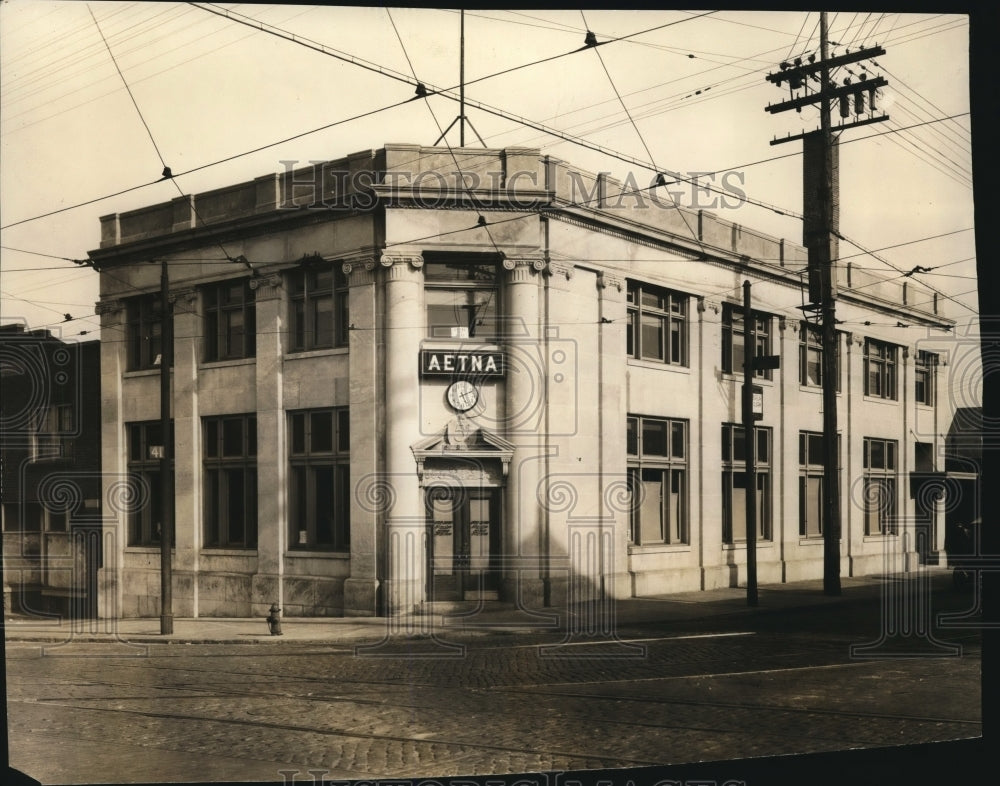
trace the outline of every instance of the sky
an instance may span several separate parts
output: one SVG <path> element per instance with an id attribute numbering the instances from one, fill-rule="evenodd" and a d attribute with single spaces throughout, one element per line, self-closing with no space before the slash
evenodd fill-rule
<path id="1" fill-rule="evenodd" d="M 97 272 L 76 263 L 99 245 L 101 217 L 285 170 L 284 161 L 328 160 L 391 143 L 433 144 L 458 114 L 458 104 L 442 96 L 392 106 L 413 97 L 413 86 L 316 50 L 337 52 L 442 89 L 459 83 L 460 14 L 457 10 L 404 8 L 6 0 L 0 7 L 0 319 L 49 329 L 69 341 L 99 338 Z M 801 142 L 770 145 L 773 138 L 818 128 L 817 109 L 770 114 L 764 108 L 788 97 L 764 77 L 783 61 L 818 53 L 819 13 L 686 10 L 588 11 L 469 10 L 465 14 L 465 96 L 506 114 L 501 118 L 469 104 L 466 146 L 528 146 L 588 170 L 648 184 L 655 171 L 713 172 L 717 188 L 726 174 L 755 202 L 715 206 L 722 218 L 801 243 L 802 191 Z M 965 14 L 859 12 L 829 13 L 833 54 L 879 44 L 887 53 L 866 62 L 869 75 L 887 78 L 878 103 L 890 120 L 849 130 L 840 135 L 840 232 L 859 246 L 840 243 L 853 264 L 895 276 L 919 266 L 932 269 L 913 278 L 950 296 L 945 313 L 957 321 L 955 336 L 975 335 L 977 318 L 969 92 L 969 19 Z M 308 47 L 238 23 L 250 20 L 306 41 Z M 713 197 L 688 188 L 675 192 L 684 206 Z M 600 41 L 628 37 L 580 52 L 587 29 Z M 559 131 L 565 139 L 527 127 L 513 116 Z M 159 181 L 165 163 L 175 180 Z M 458 145 L 457 125 L 446 140 Z"/>

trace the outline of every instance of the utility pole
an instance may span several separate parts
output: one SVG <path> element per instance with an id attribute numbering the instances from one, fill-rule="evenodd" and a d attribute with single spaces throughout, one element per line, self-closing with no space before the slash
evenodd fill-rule
<path id="1" fill-rule="evenodd" d="M 160 626 L 162 635 L 173 634 L 172 595 L 172 554 L 174 523 L 173 498 L 173 487 L 170 469 L 173 455 L 173 440 L 170 425 L 172 334 L 172 321 L 170 317 L 169 285 L 166 259 L 161 261 L 161 321 L 160 386 L 160 416 L 163 445 L 160 460 L 160 482 L 161 502 L 160 517 L 161 607 Z"/>
<path id="2" fill-rule="evenodd" d="M 855 82 L 848 76 L 840 87 L 830 78 L 833 72 L 850 64 L 885 54 L 885 50 L 878 45 L 830 57 L 827 12 L 820 12 L 820 61 L 816 62 L 815 55 L 780 64 L 781 71 L 765 78 L 779 86 L 787 80 L 791 99 L 765 108 L 772 114 L 819 103 L 821 129 L 773 140 L 772 145 L 803 139 L 804 226 L 803 240 L 808 252 L 809 304 L 803 307 L 806 312 L 819 312 L 821 321 L 824 477 L 823 489 L 824 595 L 841 595 L 840 558 L 839 451 L 836 402 L 838 366 L 835 271 L 834 267 L 838 254 L 839 218 L 839 153 L 832 133 L 889 119 L 887 115 L 876 116 L 876 90 L 888 83 L 880 76 L 871 79 L 863 69 Z M 831 102 L 839 101 L 842 122 L 834 129 L 831 118 Z M 855 120 L 848 123 L 853 98 Z M 817 90 L 810 84 L 810 80 L 820 83 Z M 864 98 L 868 95 L 867 117 Z"/>
<path id="3" fill-rule="evenodd" d="M 753 395 L 754 363 L 756 351 L 755 323 L 751 305 L 751 281 L 745 280 L 743 286 L 744 356 L 744 377 L 742 403 L 742 418 L 744 434 L 745 473 L 746 483 L 746 516 L 747 574 L 747 605 L 753 607 L 758 606 L 757 568 L 756 559 L 757 500 L 756 487 L 756 454 L 755 415 L 753 411 Z"/>

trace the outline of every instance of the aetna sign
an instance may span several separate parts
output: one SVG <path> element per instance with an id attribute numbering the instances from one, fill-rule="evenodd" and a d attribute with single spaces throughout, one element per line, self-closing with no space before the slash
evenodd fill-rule
<path id="1" fill-rule="evenodd" d="M 503 377 L 505 372 L 503 352 L 452 351 L 422 350 L 420 354 L 420 372 L 422 376 L 452 376 L 465 374 L 483 377 Z"/>

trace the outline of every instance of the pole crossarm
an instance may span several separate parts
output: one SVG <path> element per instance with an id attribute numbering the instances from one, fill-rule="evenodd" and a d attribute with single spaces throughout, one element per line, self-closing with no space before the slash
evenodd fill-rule
<path id="1" fill-rule="evenodd" d="M 847 123 L 843 123 L 831 126 L 831 132 L 835 133 L 856 127 L 885 121 L 891 118 L 886 114 Z M 800 140 L 811 134 L 822 133 L 818 130 L 814 130 L 807 132 L 803 132 L 793 135 L 790 134 L 785 137 L 773 139 L 769 144 L 772 146 L 792 141 Z"/>
<path id="2" fill-rule="evenodd" d="M 766 111 L 773 114 L 798 108 L 817 103 L 825 99 L 838 99 L 844 96 L 851 96 L 860 92 L 871 92 L 877 89 L 888 85 L 887 79 L 880 76 L 872 79 L 862 80 L 851 84 L 830 88 L 775 104 L 766 106 Z"/>
<path id="3" fill-rule="evenodd" d="M 873 47 L 859 50 L 853 53 L 849 53 L 809 63 L 802 63 L 775 73 L 766 75 L 766 80 L 778 85 L 785 80 L 801 79 L 819 72 L 824 68 L 832 69 L 858 61 L 886 54 L 886 50 L 878 44 Z"/>

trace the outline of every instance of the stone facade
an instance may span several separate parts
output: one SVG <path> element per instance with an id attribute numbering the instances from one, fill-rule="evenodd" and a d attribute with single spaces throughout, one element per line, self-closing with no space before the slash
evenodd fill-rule
<path id="1" fill-rule="evenodd" d="M 175 496 L 174 615 L 263 616 L 274 601 L 289 615 L 371 615 L 414 611 L 433 598 L 499 600 L 540 608 L 576 601 L 735 585 L 745 581 L 746 547 L 724 522 L 740 520 L 737 501 L 724 504 L 723 482 L 740 483 L 723 442 L 724 424 L 740 424 L 741 370 L 725 368 L 730 307 L 740 306 L 742 282 L 747 279 L 781 368 L 762 381 L 767 447 L 765 525 L 757 544 L 758 580 L 771 583 L 822 576 L 822 539 L 803 525 L 800 438 L 822 431 L 821 389 L 806 378 L 801 305 L 805 249 L 700 212 L 641 197 L 605 175 L 591 175 L 531 149 L 457 150 L 391 144 L 374 151 L 102 219 L 102 247 L 92 253 L 101 277 L 103 458 L 105 471 L 125 472 L 137 462 L 127 442 L 138 424 L 158 419 L 158 368 L 137 368 L 131 336 L 145 327 L 136 299 L 159 291 L 159 267 L 148 260 L 165 258 L 173 297 Z M 857 575 L 916 565 L 918 519 L 932 550 L 944 548 L 938 511 L 918 511 L 906 481 L 915 461 L 914 433 L 936 445 L 950 409 L 943 389 L 926 403 L 913 400 L 919 338 L 951 327 L 932 293 L 839 268 L 841 485 L 843 575 Z M 103 614 L 157 615 L 159 548 L 133 538 L 128 510 L 106 525 L 118 548 L 104 568 Z M 874 442 L 893 453 L 891 504 L 877 533 L 865 505 L 866 449 Z M 894 396 L 866 395 L 866 340 L 891 349 Z M 215 456 L 208 435 L 239 421 L 254 423 L 255 451 Z M 330 412 L 344 441 L 317 459 L 308 424 Z M 468 373 L 434 374 L 420 367 L 421 351 L 467 357 Z M 219 359 L 223 340 L 241 342 L 252 309 L 254 349 Z M 476 352 L 503 357 L 503 373 L 491 375 L 471 370 Z M 450 387 L 459 378 L 473 383 L 465 404 Z M 232 529 L 255 525 L 253 542 L 239 542 Z M 245 279 L 243 310 L 229 299 Z M 627 422 L 648 440 L 633 447 Z M 325 296 L 321 276 L 332 276 L 328 314 Z M 655 442 L 662 426 L 671 451 Z"/>

